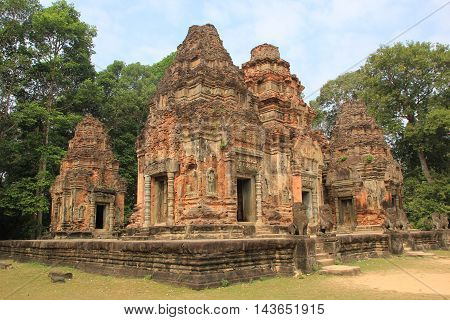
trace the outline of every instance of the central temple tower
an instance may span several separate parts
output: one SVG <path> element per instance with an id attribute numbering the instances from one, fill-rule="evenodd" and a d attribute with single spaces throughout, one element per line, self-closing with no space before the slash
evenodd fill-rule
<path id="1" fill-rule="evenodd" d="M 131 227 L 143 227 L 180 224 L 231 224 L 239 222 L 249 222 L 256 223 L 261 220 L 261 167 L 265 137 L 265 133 L 258 116 L 257 100 L 247 89 L 241 72 L 232 62 L 231 57 L 225 49 L 214 26 L 208 24 L 204 26 L 192 26 L 182 44 L 178 46 L 175 60 L 165 73 L 150 104 L 149 116 L 137 142 L 138 168 L 138 186 L 137 209 L 131 218 Z"/>

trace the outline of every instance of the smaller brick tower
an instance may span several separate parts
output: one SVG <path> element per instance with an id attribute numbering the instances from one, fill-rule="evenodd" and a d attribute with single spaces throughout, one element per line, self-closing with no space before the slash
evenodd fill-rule
<path id="1" fill-rule="evenodd" d="M 114 157 L 104 125 L 94 117 L 87 115 L 76 127 L 75 136 L 69 143 L 68 151 L 61 164 L 60 172 L 51 188 L 52 207 L 51 216 L 51 228 L 53 232 L 72 232 L 79 231 L 90 232 L 97 230 L 109 233 L 122 226 L 124 217 L 124 206 L 125 184 L 118 174 L 119 163 Z"/>

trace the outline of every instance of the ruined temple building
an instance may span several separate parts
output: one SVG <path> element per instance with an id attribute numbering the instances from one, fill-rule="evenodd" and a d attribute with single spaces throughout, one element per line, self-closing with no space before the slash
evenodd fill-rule
<path id="1" fill-rule="evenodd" d="M 172 239 L 187 237 L 188 232 L 216 237 L 243 237 L 273 234 L 313 234 L 330 231 L 351 232 L 363 228 L 398 227 L 397 218 L 401 215 L 402 177 L 400 167 L 394 160 L 379 128 L 360 102 L 342 105 L 331 141 L 311 129 L 315 111 L 300 98 L 304 88 L 295 74 L 291 74 L 289 63 L 281 58 L 278 48 L 264 43 L 252 49 L 250 60 L 239 68 L 234 65 L 213 25 L 191 26 L 187 36 L 178 47 L 174 61 L 166 71 L 149 105 L 149 115 L 136 143 L 138 163 L 137 202 L 124 233 Z M 61 167 L 61 173 L 52 189 L 52 225 L 54 230 L 111 230 L 122 227 L 124 186 L 118 175 L 118 163 L 114 159 L 102 124 L 88 115 L 79 125 Z"/>
<path id="2" fill-rule="evenodd" d="M 138 165 L 138 186 L 137 209 L 131 218 L 130 227 L 140 227 L 182 225 L 223 225 L 288 226 L 293 224 L 296 215 L 306 214 L 313 225 L 317 222 L 317 215 L 322 199 L 322 175 L 323 159 L 320 146 L 312 137 L 311 123 L 315 113 L 300 97 L 303 87 L 296 76 L 289 72 L 289 63 L 281 59 L 277 47 L 265 44 L 252 49 L 250 61 L 244 64 L 242 70 L 235 66 L 224 47 L 213 25 L 191 27 L 186 38 L 178 48 L 175 60 L 165 73 L 150 104 L 150 111 L 146 125 L 137 141 Z"/>
<path id="3" fill-rule="evenodd" d="M 395 223 L 395 227 L 405 228 L 407 222 L 402 207 L 402 193 L 403 179 L 400 166 L 394 159 L 388 146 L 384 139 L 382 131 L 373 118 L 367 114 L 366 106 L 361 102 L 348 102 L 341 106 L 338 114 L 330 143 L 330 158 L 326 173 L 326 187 L 327 201 L 332 209 L 338 231 L 350 231 L 381 227 L 388 223 Z"/>
<path id="4" fill-rule="evenodd" d="M 101 232 L 112 233 L 119 230 L 123 226 L 124 212 L 124 206 L 125 184 L 118 174 L 119 164 L 113 154 L 104 125 L 98 120 L 88 114 L 76 127 L 74 138 L 70 140 L 68 150 L 61 163 L 60 172 L 51 188 L 52 205 L 51 218 L 51 229 L 55 234 L 62 233 L 91 233 L 96 230 Z"/>
<path id="5" fill-rule="evenodd" d="M 362 102 L 354 101 L 339 105 L 336 123 L 329 140 L 322 132 L 311 129 L 315 111 L 302 100 L 303 85 L 291 71 L 289 63 L 282 59 L 276 46 L 264 43 L 252 49 L 249 60 L 240 68 L 234 65 L 214 26 L 191 26 L 183 42 L 179 45 L 173 62 L 166 70 L 149 103 L 148 117 L 136 141 L 137 167 L 136 205 L 124 221 L 125 182 L 119 176 L 119 164 L 113 155 L 105 126 L 89 114 L 78 124 L 60 168 L 60 173 L 51 189 L 51 239 L 29 241 L 17 240 L 0 241 L 0 256 L 73 266 L 103 274 L 149 277 L 156 280 L 201 289 L 265 277 L 295 275 L 314 272 L 318 266 L 322 273 L 355 275 L 361 271 L 357 266 L 333 266 L 337 262 L 404 253 L 417 255 L 421 249 L 450 248 L 450 233 L 446 214 L 433 213 L 434 230 L 428 231 L 410 229 L 402 205 L 402 172 L 383 137 L 383 133 Z"/>

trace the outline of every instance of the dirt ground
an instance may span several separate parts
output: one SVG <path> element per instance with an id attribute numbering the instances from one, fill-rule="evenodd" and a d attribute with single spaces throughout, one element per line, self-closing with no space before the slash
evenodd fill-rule
<path id="1" fill-rule="evenodd" d="M 0 299 L 194 299 L 350 299 L 450 299 L 450 251 L 436 251 L 437 257 L 395 257 L 370 259 L 348 263 L 360 266 L 362 273 L 358 276 L 327 276 L 316 273 L 298 278 L 279 277 L 236 284 L 225 287 L 197 291 L 186 288 L 159 283 L 151 279 L 123 278 L 86 273 L 76 269 L 63 267 L 54 268 L 36 263 L 13 263 L 13 269 L 0 271 Z M 73 273 L 73 279 L 64 283 L 52 283 L 47 275 L 50 270 L 55 271 L 68 271 Z"/>

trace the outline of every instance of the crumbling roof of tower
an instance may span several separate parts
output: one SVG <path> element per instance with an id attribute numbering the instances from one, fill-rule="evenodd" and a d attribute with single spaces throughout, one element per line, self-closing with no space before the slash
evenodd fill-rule
<path id="1" fill-rule="evenodd" d="M 90 115 L 87 115 L 77 124 L 74 137 L 69 142 L 68 150 L 64 158 L 65 161 L 74 160 L 92 159 L 104 162 L 110 162 L 115 161 L 115 158 L 111 148 L 105 126 L 97 119 Z"/>
<path id="2" fill-rule="evenodd" d="M 341 146 L 346 146 L 365 145 L 369 144 L 373 146 L 376 145 L 384 149 L 388 149 L 386 142 L 385 142 L 382 129 L 378 126 L 374 118 L 368 114 L 364 103 L 359 101 L 345 102 L 340 108 L 336 121 L 331 140 L 332 149 L 335 149 Z"/>
<path id="3" fill-rule="evenodd" d="M 204 84 L 213 83 L 225 87 L 231 87 L 237 89 L 241 92 L 245 92 L 246 88 L 241 74 L 238 68 L 234 65 L 230 56 L 224 47 L 216 29 L 212 24 L 207 24 L 202 26 L 195 25 L 190 27 L 187 35 L 185 39 L 177 48 L 176 56 L 172 64 L 167 70 L 158 86 L 156 96 L 167 93 L 172 90 L 177 90 L 184 87 L 189 86 L 193 83 L 200 83 Z"/>
<path id="4" fill-rule="evenodd" d="M 385 142 L 382 129 L 376 124 L 375 119 L 368 114 L 364 103 L 359 101 L 345 102 L 340 108 L 330 143 L 330 154 L 329 173 L 333 171 L 339 172 L 342 169 L 356 170 L 363 179 L 393 179 L 401 181 L 402 177 L 400 167 L 393 157 L 387 143 Z"/>

